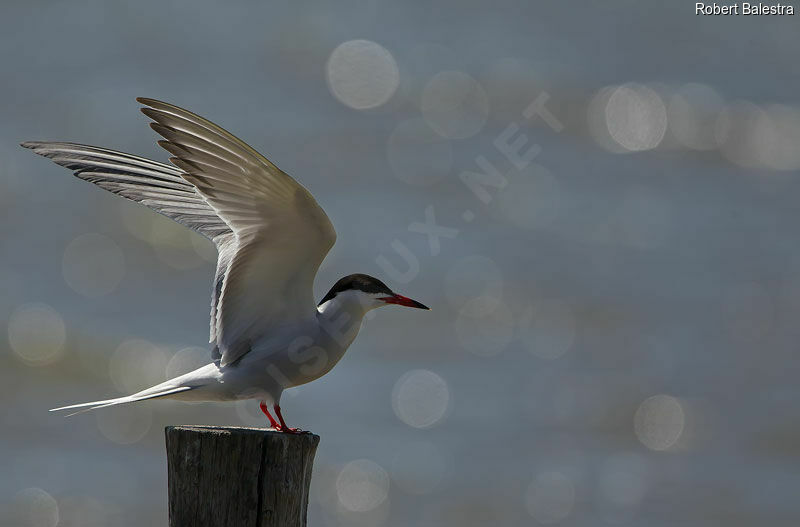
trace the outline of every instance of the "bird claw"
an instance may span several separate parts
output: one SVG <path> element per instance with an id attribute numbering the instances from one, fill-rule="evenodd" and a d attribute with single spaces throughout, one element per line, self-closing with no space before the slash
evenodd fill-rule
<path id="1" fill-rule="evenodd" d="M 279 426 L 274 429 L 279 432 L 291 434 L 309 434 L 310 432 L 306 430 L 304 430 L 297 428 Z"/>

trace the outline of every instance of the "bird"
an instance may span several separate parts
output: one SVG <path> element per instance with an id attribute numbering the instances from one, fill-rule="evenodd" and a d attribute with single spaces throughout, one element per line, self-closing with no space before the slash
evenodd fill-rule
<path id="1" fill-rule="evenodd" d="M 212 122 L 178 106 L 150 98 L 136 98 L 142 112 L 151 119 L 150 127 L 162 137 L 157 143 L 171 154 L 171 165 L 109 149 L 69 142 L 29 141 L 20 144 L 72 171 L 77 177 L 162 214 L 211 240 L 219 253 L 211 294 L 210 336 L 211 360 L 207 365 L 127 396 L 58 407 L 49 411 L 73 411 L 69 416 L 92 410 L 153 399 L 193 401 L 235 401 L 255 398 L 273 430 L 288 433 L 304 433 L 301 429 L 287 426 L 279 404 L 283 390 L 316 380 L 330 371 L 354 342 L 365 314 L 381 306 L 396 305 L 428 310 L 426 305 L 396 293 L 379 279 L 358 272 L 339 279 L 318 303 L 314 301 L 313 286 L 318 269 L 338 236 L 328 216 L 307 189 L 242 140 Z"/>

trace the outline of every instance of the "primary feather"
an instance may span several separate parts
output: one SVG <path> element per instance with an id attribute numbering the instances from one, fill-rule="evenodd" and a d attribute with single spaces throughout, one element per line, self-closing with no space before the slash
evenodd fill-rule
<path id="1" fill-rule="evenodd" d="M 175 167 L 129 154 L 92 146 L 66 142 L 46 142 L 30 141 L 20 145 L 73 171 L 75 176 L 128 199 L 139 203 L 184 225 L 217 243 L 232 233 L 227 224 L 221 220 L 196 189 L 181 176 L 181 171 Z"/>

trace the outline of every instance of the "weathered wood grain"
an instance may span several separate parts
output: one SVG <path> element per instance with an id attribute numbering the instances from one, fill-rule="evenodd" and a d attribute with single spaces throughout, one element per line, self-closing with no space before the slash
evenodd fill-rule
<path id="1" fill-rule="evenodd" d="M 202 426 L 175 426 L 166 428 L 166 444 L 168 463 L 169 527 L 300 527 L 306 525 L 306 514 L 313 461 L 319 437 L 312 434 L 291 435 L 263 429 Z"/>

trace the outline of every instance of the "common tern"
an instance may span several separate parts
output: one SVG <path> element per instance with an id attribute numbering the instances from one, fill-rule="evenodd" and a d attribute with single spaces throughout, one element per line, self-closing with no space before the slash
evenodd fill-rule
<path id="1" fill-rule="evenodd" d="M 211 362 L 195 370 L 127 396 L 60 407 L 50 411 L 80 409 L 75 413 L 157 398 L 191 401 L 231 401 L 256 398 L 273 429 L 293 433 L 301 431 L 287 426 L 279 406 L 282 391 L 310 382 L 329 372 L 355 340 L 366 312 L 392 304 L 428 310 L 423 304 L 396 293 L 379 280 L 364 274 L 353 274 L 339 279 L 317 305 L 312 290 L 317 270 L 337 238 L 330 220 L 309 191 L 246 143 L 210 121 L 177 106 L 149 98 L 138 98 L 143 113 L 152 119 L 150 126 L 164 138 L 157 143 L 170 153 L 172 166 L 118 151 L 67 142 L 26 142 L 21 145 L 73 171 L 75 176 L 167 216 L 211 240 L 219 251 L 212 292 L 210 330 Z M 271 415 L 268 407 L 272 405 L 278 421 Z"/>

